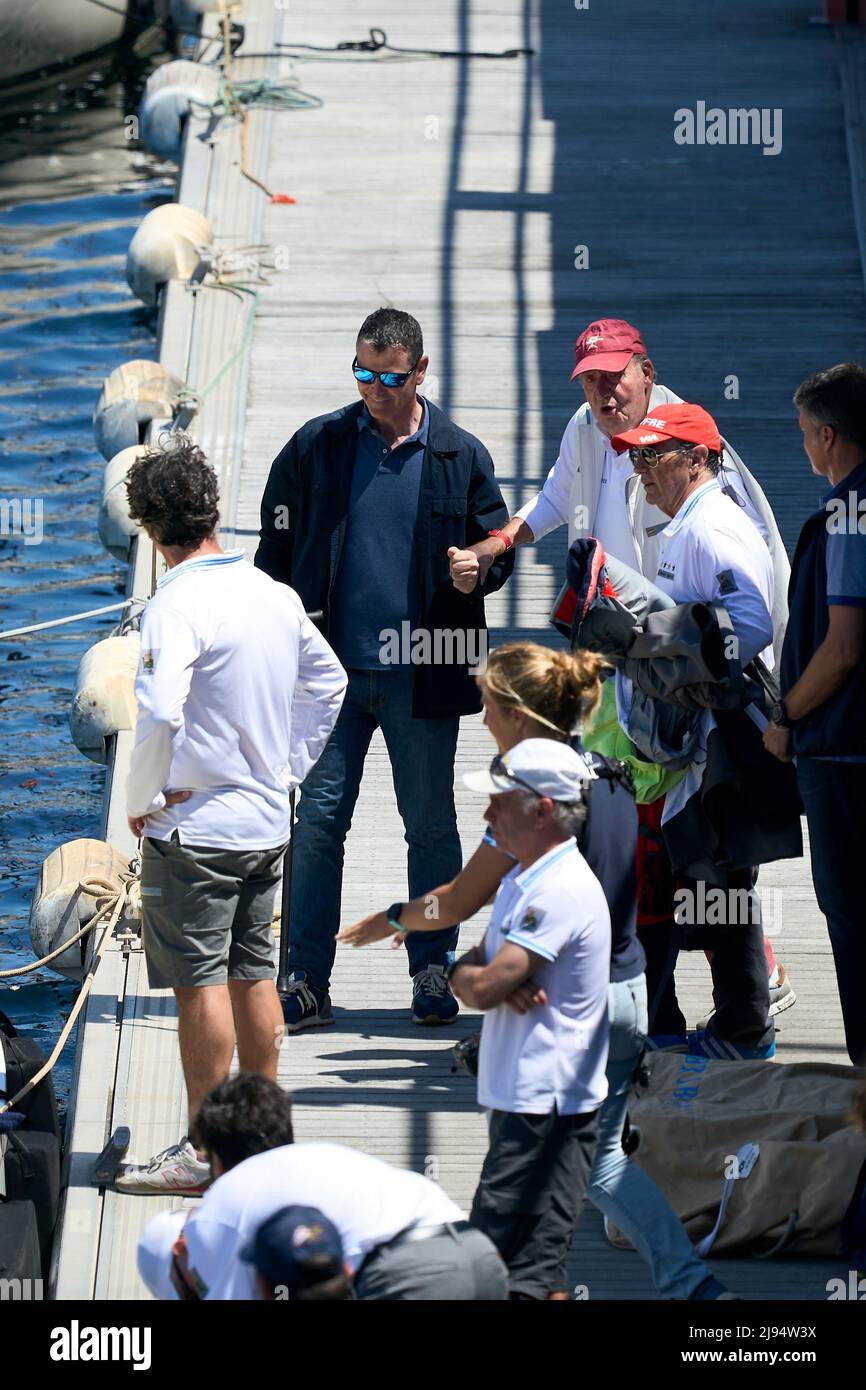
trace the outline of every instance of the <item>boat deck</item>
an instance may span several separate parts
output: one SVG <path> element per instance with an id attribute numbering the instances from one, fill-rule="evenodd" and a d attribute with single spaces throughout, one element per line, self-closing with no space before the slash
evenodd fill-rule
<path id="1" fill-rule="evenodd" d="M 511 510 L 531 494 L 555 458 L 560 434 L 580 395 L 568 381 L 574 337 L 593 316 L 622 316 L 642 326 L 663 382 L 711 409 L 770 495 L 789 547 L 816 496 L 789 399 L 800 379 L 823 364 L 866 354 L 863 272 L 857 242 L 865 211 L 848 166 L 865 170 L 858 123 L 847 128 L 838 79 L 841 62 L 850 92 L 862 87 L 864 44 L 809 23 L 814 0 L 729 0 L 723 12 L 677 0 L 649 10 L 637 0 L 579 10 L 551 0 L 444 0 L 433 10 L 381 0 L 375 17 L 396 44 L 466 50 L 536 49 L 534 59 L 391 60 L 360 55 L 297 64 L 302 86 L 323 98 L 322 109 L 250 115 L 250 167 L 296 205 L 272 204 L 241 175 L 239 126 L 223 120 L 210 141 L 204 118 L 189 123 L 177 200 L 207 212 L 221 250 L 268 243 L 281 266 L 261 292 L 250 351 L 224 375 L 191 427 L 221 473 L 225 538 L 255 549 L 259 499 L 273 456 L 301 422 L 354 398 L 349 368 L 357 325 L 380 302 L 409 308 L 422 322 L 431 362 L 428 395 L 488 444 Z M 441 1032 L 411 1026 L 405 958 L 383 946 L 339 953 L 332 989 L 337 1025 L 286 1040 L 280 1078 L 295 1096 L 297 1135 L 342 1140 L 433 1176 L 465 1207 L 471 1200 L 486 1144 L 470 1080 L 450 1072 L 450 1045 L 478 1026 L 469 1014 Z M 116 1125 L 130 1124 L 133 1156 L 146 1158 L 184 1133 L 184 1103 L 172 996 L 148 991 L 141 953 L 110 947 L 79 1035 L 67 1168 L 68 1184 L 53 1282 L 57 1298 L 147 1298 L 134 1267 L 137 1235 L 152 1213 L 178 1200 L 124 1196 L 88 1187 L 89 1166 Z M 769 867 L 760 882 L 774 893 L 773 943 L 799 994 L 799 1004 L 779 1018 L 778 1061 L 847 1061 L 827 935 L 805 859 Z M 345 924 L 405 894 L 405 848 L 383 744 L 375 737 L 347 849 L 343 914 Z M 239 343 L 249 305 L 230 293 L 172 285 L 163 299 L 160 360 L 201 390 Z M 487 607 L 494 642 L 516 636 L 556 642 L 545 618 L 562 574 L 566 538 L 561 530 L 519 555 L 513 579 Z M 673 141 L 673 110 L 700 100 L 727 106 L 769 105 L 784 110 L 784 149 L 686 147 Z M 265 52 L 280 35 L 315 46 L 364 36 L 354 4 L 317 0 L 283 11 L 268 0 L 245 0 L 246 51 Z M 596 1212 L 587 1207 L 573 1249 L 572 1274 L 593 1299 L 655 1298 L 644 1263 L 607 1245 Z M 718 1275 L 745 1298 L 823 1299 L 842 1262 L 715 1260 Z M 489 761 L 491 742 L 478 717 L 463 720 L 455 777 L 461 834 L 467 853 L 479 839 L 483 806 L 462 787 L 460 773 Z M 131 851 L 122 802 L 130 736 L 120 735 L 106 797 L 106 837 Z M 691 1024 L 711 1008 L 708 968 L 698 954 L 683 957 L 678 976 Z M 139 542 L 130 571 L 130 592 L 147 593 L 150 551 Z M 242 78 L 289 72 L 285 59 L 237 62 Z M 483 918 L 462 929 L 464 945 L 479 939 Z M 738 380 L 738 398 L 724 396 L 731 376 Z"/>

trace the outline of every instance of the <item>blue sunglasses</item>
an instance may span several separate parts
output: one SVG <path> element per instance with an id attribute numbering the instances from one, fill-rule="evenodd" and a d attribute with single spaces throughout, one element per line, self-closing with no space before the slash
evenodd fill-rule
<path id="1" fill-rule="evenodd" d="M 388 388 L 397 388 L 402 387 L 417 368 L 420 357 L 408 372 L 400 372 L 390 371 L 380 372 L 360 366 L 356 357 L 353 362 L 352 369 L 355 379 L 364 384 L 369 384 L 377 378 L 381 381 L 382 385 Z"/>

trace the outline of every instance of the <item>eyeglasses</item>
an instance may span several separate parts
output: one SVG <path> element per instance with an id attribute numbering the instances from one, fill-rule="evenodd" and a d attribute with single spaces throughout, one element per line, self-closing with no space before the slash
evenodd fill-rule
<path id="1" fill-rule="evenodd" d="M 657 467 L 662 458 L 672 454 L 691 452 L 692 445 L 676 445 L 672 447 L 669 446 L 662 450 L 654 448 L 629 448 L 629 457 L 633 466 L 639 463 L 651 468 Z"/>
<path id="2" fill-rule="evenodd" d="M 516 774 L 504 761 L 503 755 L 497 753 L 491 761 L 489 769 L 491 776 L 504 778 L 514 783 L 535 796 L 539 797 L 543 795 Z"/>
<path id="3" fill-rule="evenodd" d="M 400 372 L 390 371 L 380 372 L 360 366 L 356 357 L 353 362 L 352 367 L 353 374 L 356 380 L 364 384 L 369 384 L 377 378 L 381 381 L 382 385 L 388 388 L 399 388 L 404 386 L 409 377 L 414 373 L 421 359 L 419 358 L 408 372 Z"/>

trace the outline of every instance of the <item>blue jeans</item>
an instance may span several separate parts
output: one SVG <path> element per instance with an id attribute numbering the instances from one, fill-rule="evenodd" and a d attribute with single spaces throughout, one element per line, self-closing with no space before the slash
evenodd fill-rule
<path id="1" fill-rule="evenodd" d="M 642 1051 L 647 1030 L 646 978 L 642 974 L 632 980 L 609 984 L 610 1043 L 607 1070 L 609 1093 L 597 1116 L 597 1146 L 586 1197 L 623 1233 L 648 1264 L 656 1289 L 670 1299 L 687 1299 L 713 1272 L 695 1252 L 683 1225 L 656 1184 L 626 1156 L 622 1148 L 622 1132 L 635 1068 Z"/>
<path id="2" fill-rule="evenodd" d="M 866 1061 L 866 1012 L 862 1003 L 866 986 L 866 913 L 864 909 L 862 879 L 866 830 L 866 764 L 798 756 L 797 779 L 808 822 L 812 873 L 817 902 L 826 919 L 835 965 L 848 1053 L 855 1065 Z"/>
<path id="3" fill-rule="evenodd" d="M 416 720 L 411 713 L 413 669 L 383 671 L 348 671 L 348 689 L 336 724 L 324 751 L 302 786 L 294 837 L 291 903 L 290 970 L 305 970 L 312 985 L 327 989 L 336 952 L 335 937 L 339 929 L 344 847 L 358 795 L 365 759 L 374 731 L 380 726 L 389 755 L 395 792 L 408 846 L 408 894 L 413 899 L 454 878 L 462 867 L 462 852 L 457 827 L 453 787 L 459 716 Z M 408 934 L 406 943 L 411 975 L 430 964 L 444 965 L 457 944 L 458 927 L 435 932 Z"/>

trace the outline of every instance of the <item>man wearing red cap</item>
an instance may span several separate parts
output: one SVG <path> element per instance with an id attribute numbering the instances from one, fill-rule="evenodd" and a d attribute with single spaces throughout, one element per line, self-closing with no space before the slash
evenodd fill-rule
<path id="1" fill-rule="evenodd" d="M 515 514 L 500 531 L 468 549 L 452 554 L 451 575 L 457 589 L 470 593 L 496 557 L 512 546 L 534 543 L 563 523 L 568 524 L 568 545 L 578 536 L 597 536 L 607 552 L 652 579 L 658 570 L 658 536 L 668 519 L 642 491 L 626 456 L 620 458 L 610 444 L 613 437 L 636 427 L 648 412 L 661 405 L 682 403 L 672 390 L 655 382 L 655 370 L 639 330 L 622 319 L 602 319 L 589 324 L 576 341 L 572 381 L 579 378 L 587 400 L 571 418 L 562 437 L 559 455 L 541 490 Z M 719 477 L 720 487 L 739 504 L 765 538 L 773 564 L 773 646 L 779 656 L 787 617 L 787 587 L 791 569 L 773 513 L 761 488 L 729 443 L 723 440 L 724 456 Z"/>
<path id="2" fill-rule="evenodd" d="M 579 536 L 597 536 L 607 552 L 654 581 L 658 570 L 660 536 L 669 519 L 635 477 L 627 454 L 619 456 L 611 444 L 612 437 L 636 427 L 652 409 L 681 402 L 681 397 L 655 381 L 655 370 L 639 330 L 622 319 L 600 319 L 589 324 L 576 341 L 572 381 L 579 378 L 586 398 L 565 427 L 558 458 L 539 492 L 522 506 L 498 533 L 451 556 L 451 576 L 456 588 L 467 593 L 483 580 L 494 558 L 513 546 L 534 543 L 565 522 L 568 527 L 568 546 Z M 791 567 L 774 515 L 761 487 L 728 442 L 722 438 L 723 452 L 718 484 L 754 523 L 767 545 L 772 564 L 773 650 L 779 660 L 787 619 L 787 591 Z M 773 1011 L 777 1013 L 797 1000 L 768 940 L 765 944 L 771 978 Z M 640 812 L 650 834 L 658 830 L 653 806 Z"/>
<path id="3" fill-rule="evenodd" d="M 714 419 L 699 406 L 683 403 L 655 406 L 636 427 L 613 436 L 611 442 L 618 455 L 628 455 L 648 503 L 659 509 L 669 522 L 659 533 L 659 560 L 654 582 L 678 604 L 701 603 L 722 605 L 729 612 L 738 644 L 737 657 L 744 668 L 759 655 L 770 669 L 775 665 L 772 644 L 773 570 L 768 548 L 743 511 L 723 492 L 719 478 L 723 443 Z M 707 845 L 701 860 L 701 880 L 681 874 L 678 880 L 680 906 L 692 905 L 684 914 L 688 946 L 710 950 L 716 1011 L 705 1029 L 689 1036 L 689 1051 L 699 1055 L 732 1060 L 771 1057 L 775 1050 L 759 902 L 753 888 L 755 873 L 749 865 L 727 870 L 713 860 L 728 860 L 728 846 Z M 684 778 L 666 794 L 662 823 L 674 866 L 693 868 L 703 778 L 709 767 L 708 745 L 717 724 L 709 709 L 701 717 L 700 747 Z M 617 677 L 619 707 L 630 704 L 631 684 Z M 710 895 L 712 888 L 722 888 L 722 895 Z"/>

